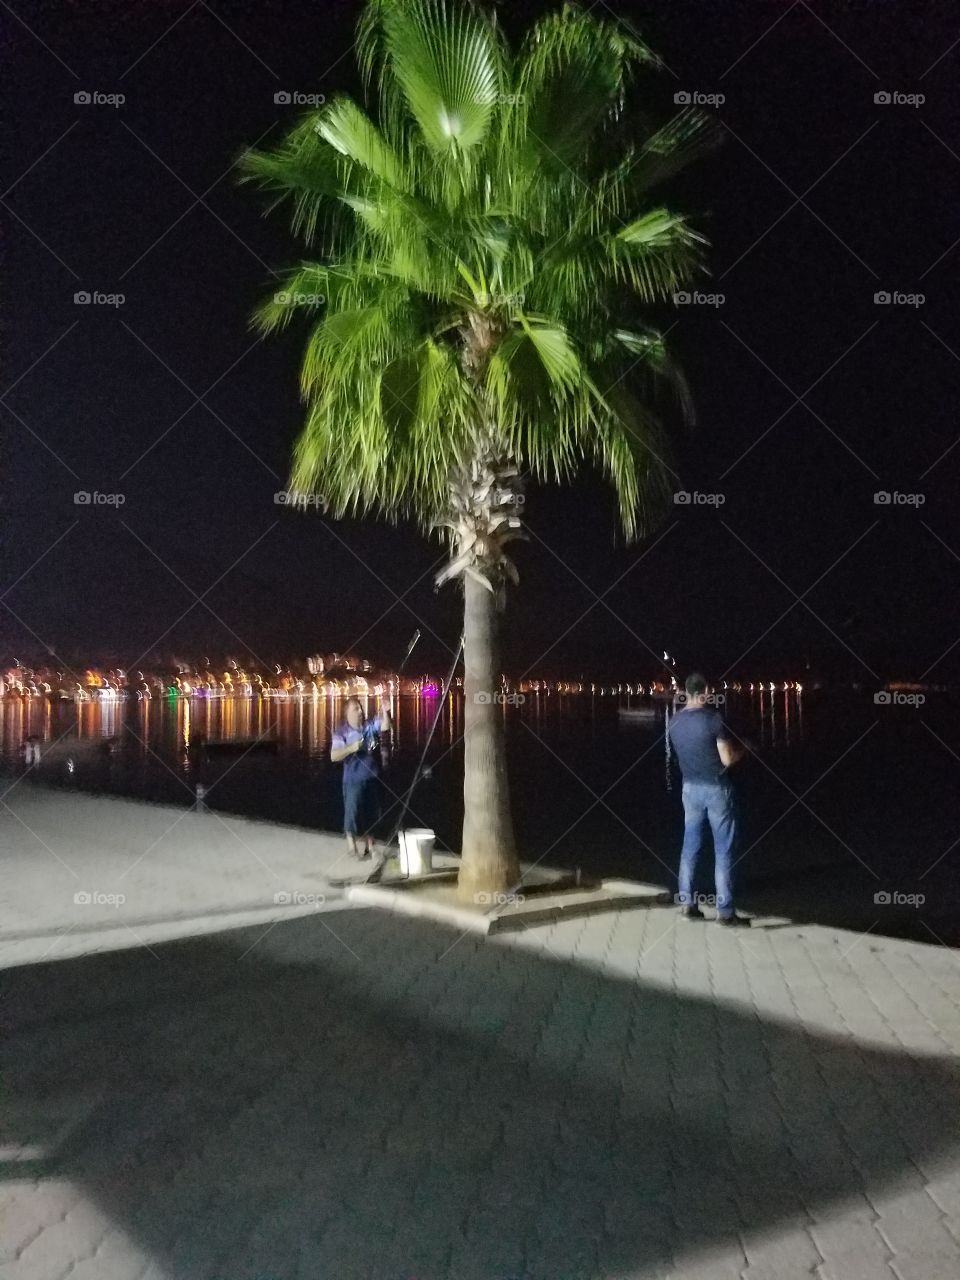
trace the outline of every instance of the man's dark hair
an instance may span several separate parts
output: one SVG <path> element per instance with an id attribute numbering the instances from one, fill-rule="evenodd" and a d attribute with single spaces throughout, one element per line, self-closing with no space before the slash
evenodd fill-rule
<path id="1" fill-rule="evenodd" d="M 706 677 L 701 672 L 692 672 L 686 677 L 685 684 L 685 691 L 688 697 L 698 697 L 704 695 L 709 687 Z"/>

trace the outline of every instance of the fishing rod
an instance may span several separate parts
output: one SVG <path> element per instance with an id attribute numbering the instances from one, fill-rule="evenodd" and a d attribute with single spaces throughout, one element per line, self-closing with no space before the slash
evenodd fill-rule
<path id="1" fill-rule="evenodd" d="M 461 635 L 447 678 L 441 691 L 436 711 L 414 775 L 401 803 L 400 815 L 390 837 L 385 843 L 383 852 L 364 883 L 371 884 L 380 883 L 390 855 L 387 852 L 397 838 L 409 808 L 410 801 L 421 777 L 428 752 L 454 678 L 455 672 L 464 648 L 464 636 Z M 398 878 L 409 879 L 409 871 Z"/>
<path id="2" fill-rule="evenodd" d="M 414 648 L 422 636 L 419 627 L 415 632 L 408 645 L 403 658 L 398 668 L 397 675 L 401 673 Z"/>

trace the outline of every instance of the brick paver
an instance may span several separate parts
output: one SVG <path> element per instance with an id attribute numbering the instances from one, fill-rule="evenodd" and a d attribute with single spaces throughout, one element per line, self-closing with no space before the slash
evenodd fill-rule
<path id="1" fill-rule="evenodd" d="M 960 1274 L 960 970 L 948 950 L 807 926 L 729 934 L 658 909 L 593 916 L 484 941 L 426 922 L 366 910 L 348 909 L 259 928 L 8 971 L 4 976 L 4 1181 L 0 1182 L 0 1280 L 795 1280 L 947 1280 Z"/>

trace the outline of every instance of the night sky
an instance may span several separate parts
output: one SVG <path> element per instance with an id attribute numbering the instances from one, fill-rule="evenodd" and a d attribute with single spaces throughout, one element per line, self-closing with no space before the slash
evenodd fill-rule
<path id="1" fill-rule="evenodd" d="M 598 481 L 528 494 L 532 542 L 517 552 L 522 586 L 510 597 L 504 663 L 511 675 L 653 675 L 661 649 L 717 672 L 810 671 L 872 683 L 892 675 L 955 679 L 959 657 L 960 520 L 957 511 L 960 374 L 960 114 L 956 86 L 960 28 L 949 4 L 626 1 L 609 9 L 634 21 L 671 70 L 641 78 L 633 92 L 668 119 L 678 91 L 721 94 L 726 143 L 669 188 L 669 202 L 693 215 L 712 241 L 711 274 L 697 289 L 724 295 L 723 305 L 665 308 L 656 316 L 686 367 L 699 413 L 694 431 L 676 430 L 676 489 L 723 494 L 723 506 L 677 506 L 657 533 L 633 548 L 618 541 L 613 500 Z M 294 0 L 15 0 L 0 11 L 7 64 L 6 309 L 0 480 L 0 662 L 42 659 L 49 645 L 67 660 L 146 661 L 148 655 L 296 660 L 312 650 L 354 649 L 380 663 L 397 663 L 415 626 L 424 628 L 421 662 L 439 671 L 460 632 L 458 589 L 432 590 L 430 567 L 442 552 L 412 527 L 330 521 L 275 506 L 301 419 L 296 376 L 303 329 L 257 342 L 248 316 L 278 270 L 301 257 L 281 211 L 264 218 L 264 200 L 230 170 L 242 147 L 279 138 L 299 109 L 274 103 L 275 92 L 358 92 L 351 46 L 359 3 Z M 527 1 L 498 6 L 509 30 L 554 6 Z M 74 505 L 77 490 L 124 494 L 123 507 Z M 122 306 L 74 304 L 78 291 L 125 295 Z M 923 495 L 923 504 L 875 505 L 875 491 Z M 126 95 L 123 105 L 74 103 L 78 92 Z M 874 303 L 879 291 L 925 296 L 922 305 Z M 922 104 L 874 102 L 877 93 L 926 96 Z"/>

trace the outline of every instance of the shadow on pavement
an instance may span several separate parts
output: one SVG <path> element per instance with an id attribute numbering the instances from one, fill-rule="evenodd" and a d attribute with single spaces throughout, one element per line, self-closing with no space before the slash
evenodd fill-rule
<path id="1" fill-rule="evenodd" d="M 891 874 L 876 880 L 860 868 L 811 867 L 802 871 L 758 876 L 745 882 L 737 898 L 747 912 L 761 916 L 783 916 L 798 925 L 809 924 L 949 947 L 960 947 L 960 923 L 955 906 L 957 899 L 955 886 L 942 884 L 942 878 L 907 878 L 902 872 L 896 878 Z"/>
<path id="2" fill-rule="evenodd" d="M 46 1176 L 73 1181 L 174 1280 L 572 1280 L 669 1274 L 714 1254 L 739 1254 L 738 1235 L 796 1226 L 863 1200 L 863 1191 L 919 1185 L 918 1168 L 957 1151 L 960 1079 L 950 1059 L 917 1058 L 813 1034 L 742 1009 L 624 980 L 515 946 L 478 941 L 428 923 L 353 911 L 279 924 L 262 937 L 252 930 L 184 942 L 9 971 L 3 975 L 4 1079 L 20 1142 L 44 1147 L 44 1134 L 63 1136 L 30 1165 L 0 1164 L 5 1177 Z"/>

